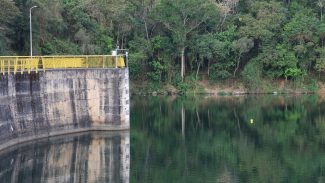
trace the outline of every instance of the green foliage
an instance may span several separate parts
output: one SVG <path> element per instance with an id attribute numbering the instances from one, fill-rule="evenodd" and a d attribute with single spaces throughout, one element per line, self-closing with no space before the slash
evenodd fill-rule
<path id="1" fill-rule="evenodd" d="M 319 72 L 325 72 L 325 58 L 320 58 L 319 59 L 318 58 L 316 62 L 315 69 Z"/>
<path id="2" fill-rule="evenodd" d="M 302 11 L 295 14 L 289 23 L 288 23 L 284 26 L 284 30 L 283 34 L 285 38 L 286 39 L 290 41 L 295 41 L 299 42 L 299 43 L 312 41 L 315 33 L 316 25 L 317 25 L 319 21 L 311 11 L 312 10 Z"/>
<path id="3" fill-rule="evenodd" d="M 240 66 L 240 63 L 242 55 L 250 51 L 254 46 L 254 42 L 253 40 L 246 37 L 243 37 L 233 42 L 232 47 L 232 48 L 237 54 L 237 60 L 236 67 L 234 71 L 233 76 L 234 78 L 236 75 L 236 73 Z"/>
<path id="4" fill-rule="evenodd" d="M 325 72 L 325 48 L 321 48 L 317 50 L 318 55 L 319 55 L 317 59 L 316 60 L 315 69 L 319 72 Z"/>
<path id="5" fill-rule="evenodd" d="M 232 76 L 232 74 L 226 69 L 233 66 L 233 64 L 221 63 L 216 63 L 211 66 L 211 71 L 209 72 L 211 72 L 209 76 L 212 81 L 215 80 L 222 79 L 226 79 Z"/>
<path id="6" fill-rule="evenodd" d="M 184 82 L 180 82 L 177 86 L 177 87 L 180 92 L 178 92 L 182 95 L 185 95 L 188 91 L 190 87 L 188 83 Z"/>
<path id="7" fill-rule="evenodd" d="M 285 74 L 287 70 L 298 70 L 297 66 L 298 62 L 298 61 L 293 51 L 288 50 L 285 46 L 286 45 L 278 45 L 275 50 L 267 50 L 264 59 L 262 56 L 262 61 L 264 62 L 264 66 L 267 70 L 266 74 L 272 78 L 276 78 L 285 77 Z"/>
<path id="8" fill-rule="evenodd" d="M 242 73 L 241 74 L 243 79 L 245 83 L 248 88 L 254 90 L 263 88 L 261 87 L 262 85 L 262 64 L 257 61 L 259 60 L 254 60 L 246 65 Z"/>
<path id="9" fill-rule="evenodd" d="M 181 0 L 161 0 L 156 9 L 157 13 L 157 20 L 161 22 L 171 34 L 174 43 L 178 45 L 178 49 L 186 46 L 186 42 L 188 39 L 188 34 L 189 34 L 199 28 L 199 26 L 204 26 L 204 23 L 207 23 L 216 13 L 216 9 L 214 5 L 210 1 L 200 0 L 189 0 L 185 1 Z"/>
<path id="10" fill-rule="evenodd" d="M 165 64 L 160 63 L 163 61 L 161 60 L 155 60 L 151 62 L 150 65 L 152 67 L 152 71 L 147 74 L 150 80 L 151 79 L 153 81 L 157 82 L 161 82 L 163 80 L 162 76 L 164 72 L 166 72 L 167 67 L 163 65 Z"/>
<path id="11" fill-rule="evenodd" d="M 232 48 L 237 52 L 238 52 L 239 55 L 241 55 L 248 52 L 253 48 L 254 44 L 253 40 L 246 37 L 242 37 L 244 38 L 241 38 L 233 42 Z"/>
<path id="12" fill-rule="evenodd" d="M 142 78 L 142 67 L 141 63 L 146 57 L 143 53 L 139 52 L 137 53 L 133 53 L 129 55 L 129 66 L 130 78 L 137 80 L 138 79 Z"/>
<path id="13" fill-rule="evenodd" d="M 15 6 L 15 2 L 12 0 L 0 0 L 1 7 L 0 16 L 0 28 L 2 31 L 8 29 L 8 25 L 12 24 L 12 22 L 11 22 L 19 13 L 19 9 Z"/>
<path id="14" fill-rule="evenodd" d="M 289 68 L 287 69 L 286 69 L 284 74 L 285 78 L 292 78 L 294 79 L 304 75 L 304 72 L 297 68 Z"/>
<path id="15" fill-rule="evenodd" d="M 110 54 L 113 49 L 114 49 L 113 42 L 113 38 L 110 36 L 106 34 L 104 30 L 98 30 L 98 31 L 95 36 L 96 40 L 96 44 L 99 48 L 101 50 L 97 51 L 97 54 Z"/>
<path id="16" fill-rule="evenodd" d="M 244 25 L 240 27 L 240 33 L 244 36 L 251 37 L 258 40 L 270 40 L 274 35 L 280 29 L 286 18 L 286 9 L 281 3 L 273 1 L 267 2 L 269 1 L 250 1 L 249 6 L 251 12 L 239 17 L 239 22 Z"/>
<path id="17" fill-rule="evenodd" d="M 10 43 L 11 43 L 13 39 L 11 38 L 14 36 L 12 32 L 13 31 L 14 23 L 15 18 L 20 14 L 19 10 L 15 5 L 14 1 L 10 0 L 0 0 L 0 6 L 1 4 L 0 11 L 0 55 L 6 53 L 9 55 L 11 55 L 7 53 L 11 53 L 12 48 L 11 47 Z"/>
<path id="18" fill-rule="evenodd" d="M 325 37 L 325 23 L 321 22 L 320 21 L 320 25 L 319 23 L 316 28 L 317 28 L 317 33 L 321 40 L 323 40 Z M 323 43 L 322 41 L 322 46 L 324 46 Z"/>
<path id="19" fill-rule="evenodd" d="M 210 0 L 146 0 L 142 1 L 134 0 L 125 1 L 119 0 L 37 0 L 33 1 L 25 0 L 0 0 L 0 50 L 2 55 L 29 55 L 29 8 L 37 4 L 38 8 L 33 10 L 32 18 L 33 24 L 34 55 L 63 54 L 67 55 L 76 54 L 108 54 L 117 47 L 130 50 L 130 73 L 132 79 L 168 84 L 182 82 L 186 80 L 176 82 L 179 70 L 184 68 L 186 77 L 193 73 L 195 77 L 203 75 L 213 81 L 246 76 L 244 80 L 250 83 L 248 70 L 258 63 L 260 78 L 270 79 L 285 78 L 294 80 L 303 79 L 305 74 L 311 75 L 315 72 L 325 72 L 324 50 L 325 42 L 324 4 L 322 0 L 315 2 L 305 0 L 293 1 L 267 0 L 214 1 Z"/>
<path id="20" fill-rule="evenodd" d="M 61 40 L 54 38 L 50 41 L 45 44 L 42 49 L 42 53 L 46 55 L 71 55 L 75 54 L 76 55 L 80 54 L 79 48 L 78 45 L 75 44 L 71 42 L 65 40 Z"/>
<path id="21" fill-rule="evenodd" d="M 176 87 L 179 91 L 180 94 L 183 95 L 187 93 L 187 92 L 190 88 L 190 84 L 187 82 L 183 82 L 181 77 L 179 73 L 177 73 L 173 76 L 172 83 L 175 87 L 176 85 Z"/>
<path id="22" fill-rule="evenodd" d="M 317 92 L 319 89 L 318 83 L 316 79 L 310 79 L 307 84 L 307 89 L 306 87 L 307 91 L 310 91 Z"/>
<path id="23" fill-rule="evenodd" d="M 172 77 L 172 81 L 171 81 L 174 86 L 177 86 L 182 83 L 182 79 L 179 73 L 177 73 Z"/>
<path id="24" fill-rule="evenodd" d="M 205 60 L 209 61 L 210 66 L 211 65 L 209 77 L 212 80 L 225 79 L 230 77 L 232 72 L 235 67 L 236 63 L 236 54 L 237 50 L 234 50 L 233 43 L 238 36 L 235 26 L 232 26 L 221 32 L 213 34 L 206 34 L 197 36 L 193 41 L 191 48 L 190 46 L 194 58 L 198 58 L 194 61 L 199 62 L 204 62 Z"/>

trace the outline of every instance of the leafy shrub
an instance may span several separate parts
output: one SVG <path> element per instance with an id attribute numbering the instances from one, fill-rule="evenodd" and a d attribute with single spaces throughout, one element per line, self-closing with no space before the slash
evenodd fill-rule
<path id="1" fill-rule="evenodd" d="M 241 74 L 245 83 L 246 84 L 248 88 L 253 89 L 260 88 L 261 83 L 262 84 L 261 80 L 262 74 L 262 65 L 255 60 L 253 60 L 247 64 L 244 68 L 244 69 Z"/>
<path id="2" fill-rule="evenodd" d="M 43 46 L 42 50 L 42 54 L 45 55 L 76 55 L 80 54 L 80 48 L 75 44 L 67 40 L 62 40 L 54 38 L 54 39 L 48 42 Z"/>
<path id="3" fill-rule="evenodd" d="M 178 90 L 179 88 L 180 94 L 186 94 L 188 92 L 189 88 L 190 88 L 188 83 L 182 82 L 178 84 L 177 86 Z"/>
<path id="4" fill-rule="evenodd" d="M 313 79 L 310 79 L 307 86 L 307 90 L 310 91 L 315 92 L 320 89 L 319 88 L 319 87 L 317 83 L 317 80 Z"/>
<path id="5" fill-rule="evenodd" d="M 287 69 L 286 69 L 284 74 L 285 78 L 290 78 L 295 79 L 301 76 L 304 76 L 305 74 L 301 69 L 295 68 L 289 68 Z"/>
<path id="6" fill-rule="evenodd" d="M 212 80 L 225 79 L 226 79 L 232 76 L 232 75 L 226 68 L 228 67 L 226 67 L 222 64 L 216 63 L 211 66 L 209 78 Z"/>
<path id="7" fill-rule="evenodd" d="M 166 70 L 166 65 L 162 64 L 161 61 L 162 60 L 156 60 L 152 61 L 149 65 L 151 66 L 151 70 L 153 70 L 147 74 L 150 80 L 154 81 L 155 82 L 161 82 L 163 80 L 162 76 L 163 74 Z"/>
<path id="8" fill-rule="evenodd" d="M 181 82 L 182 84 L 182 79 L 180 74 L 181 73 L 177 72 L 172 76 L 172 80 L 171 81 L 174 86 L 178 86 Z"/>
<path id="9" fill-rule="evenodd" d="M 137 52 L 129 55 L 129 66 L 130 78 L 133 79 L 137 79 L 141 78 L 142 75 L 141 74 L 143 73 L 144 69 L 143 69 L 141 64 L 142 60 L 146 59 L 146 57 L 143 53 L 139 52 Z"/>

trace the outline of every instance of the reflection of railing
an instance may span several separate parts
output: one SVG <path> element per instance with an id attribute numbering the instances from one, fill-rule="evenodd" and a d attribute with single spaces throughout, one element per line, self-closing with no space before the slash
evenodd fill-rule
<path id="1" fill-rule="evenodd" d="M 13 74 L 19 73 L 35 71 L 36 73 L 39 71 L 45 71 L 51 69 L 58 69 L 81 68 L 122 68 L 126 67 L 125 60 L 125 56 L 123 55 L 114 56 L 108 55 L 98 55 L 94 56 L 90 55 L 85 56 L 83 55 L 81 56 L 50 56 L 22 57 L 8 56 L 0 57 L 0 73 L 4 74 L 7 73 L 15 73 Z"/>

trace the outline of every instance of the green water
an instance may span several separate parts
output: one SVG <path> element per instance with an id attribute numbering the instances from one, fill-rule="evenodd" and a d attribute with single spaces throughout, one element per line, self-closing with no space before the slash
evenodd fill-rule
<path id="1" fill-rule="evenodd" d="M 154 97 L 146 98 L 136 97 L 132 99 L 131 164 L 131 182 L 152 183 L 162 183 L 233 182 L 325 182 L 325 102 L 314 96 L 250 96 L 245 97 L 197 98 L 193 99 L 185 98 L 162 98 Z"/>
<path id="2" fill-rule="evenodd" d="M 97 132 L 58 137 L 25 144 L 0 152 L 0 183 L 57 183 L 173 183 L 236 182 L 240 183 L 249 182 L 265 183 L 296 182 L 310 183 L 325 182 L 325 101 L 316 96 L 248 96 L 244 97 L 222 97 L 214 98 L 198 97 L 194 98 L 160 97 L 131 97 L 131 132 Z"/>

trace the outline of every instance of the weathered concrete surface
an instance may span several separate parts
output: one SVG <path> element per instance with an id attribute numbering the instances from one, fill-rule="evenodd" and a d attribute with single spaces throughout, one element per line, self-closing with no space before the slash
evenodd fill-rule
<path id="1" fill-rule="evenodd" d="M 21 142 L 44 137 L 90 130 L 121 130 L 129 128 L 129 83 L 128 68 L 123 69 L 88 69 L 56 70 L 27 74 L 21 74 L 0 76 L 0 150 L 4 148 Z"/>

